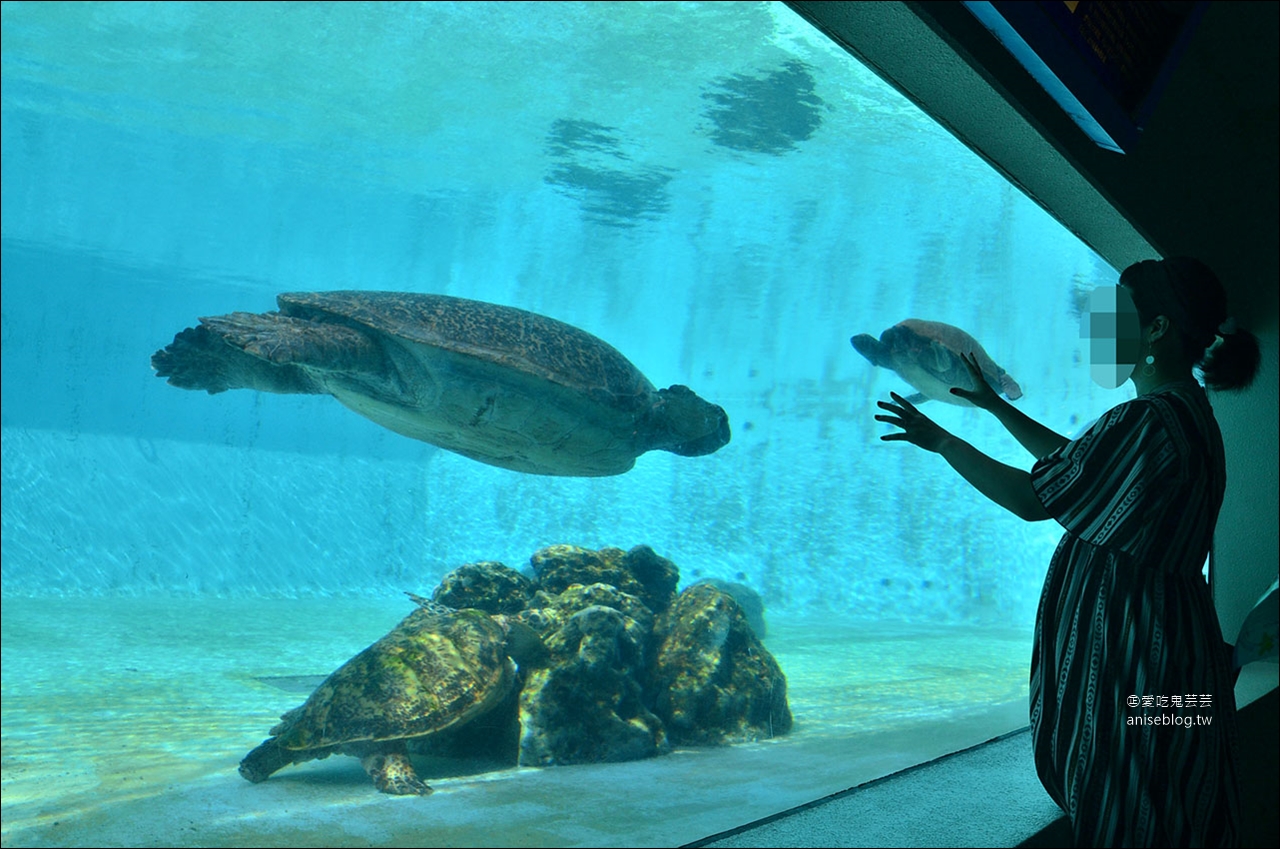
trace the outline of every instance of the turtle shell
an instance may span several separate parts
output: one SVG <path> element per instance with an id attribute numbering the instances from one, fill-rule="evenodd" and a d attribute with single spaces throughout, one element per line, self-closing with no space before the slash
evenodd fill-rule
<path id="1" fill-rule="evenodd" d="M 593 402 L 606 404 L 629 413 L 640 411 L 652 403 L 651 395 L 656 389 L 628 359 L 603 340 L 569 324 L 518 308 L 436 294 L 359 291 L 335 291 L 316 293 L 284 293 L 276 299 L 282 313 L 293 317 L 325 321 L 337 320 L 411 342 L 471 357 L 498 367 L 526 373 L 588 396 Z"/>
<path id="2" fill-rule="evenodd" d="M 1011 401 L 1021 397 L 1022 391 L 1012 377 L 992 359 L 974 337 L 962 329 L 945 323 L 908 318 L 885 331 L 880 340 L 888 358 L 887 364 L 925 397 L 960 406 L 972 406 L 970 402 L 949 393 L 950 387 L 974 390 L 973 382 L 960 354 L 973 353 L 986 380 L 996 391 L 1005 394 Z"/>
<path id="3" fill-rule="evenodd" d="M 414 611 L 390 632 L 332 673 L 300 707 L 288 712 L 271 732 L 280 747 L 295 752 L 343 745 L 363 741 L 386 741 L 431 735 L 462 724 L 490 710 L 511 692 L 516 679 L 514 665 L 505 652 L 505 628 L 483 612 L 471 609 L 444 613 L 425 608 Z"/>
<path id="4" fill-rule="evenodd" d="M 447 296 L 416 293 L 340 291 L 284 294 L 277 298 L 284 319 L 313 329 L 321 344 L 303 348 L 311 377 L 346 407 L 392 430 L 487 463 L 522 472 L 596 476 L 626 472 L 654 439 L 648 417 L 659 397 L 651 383 L 621 353 L 596 337 L 566 323 L 515 308 Z M 349 330 L 358 336 L 353 345 L 333 330 Z M 345 358 L 353 352 L 361 363 L 353 368 Z"/>
<path id="5" fill-rule="evenodd" d="M 201 318 L 199 327 L 187 328 L 151 357 L 156 373 L 177 387 L 217 393 L 238 387 L 285 394 L 328 394 L 352 411 L 392 431 L 497 467 L 533 474 L 599 476 L 625 473 L 648 450 L 664 450 L 684 456 L 709 455 L 730 441 L 725 411 L 678 384 L 659 391 L 620 352 L 591 334 L 560 321 L 515 308 L 441 295 L 384 292 L 338 291 L 278 295 L 279 311 L 258 314 L 239 312 Z"/>

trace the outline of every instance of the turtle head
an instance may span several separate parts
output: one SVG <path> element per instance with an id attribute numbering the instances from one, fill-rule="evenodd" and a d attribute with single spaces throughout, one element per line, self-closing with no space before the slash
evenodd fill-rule
<path id="1" fill-rule="evenodd" d="M 851 337 L 850 342 L 854 349 L 875 366 L 886 367 L 891 367 L 889 350 L 883 342 L 868 334 L 859 334 Z"/>
<path id="2" fill-rule="evenodd" d="M 720 406 L 709 403 L 684 385 L 675 385 L 657 392 L 658 400 L 652 409 L 646 423 L 648 440 L 646 450 L 661 449 L 683 456 L 699 456 L 715 452 L 729 442 L 731 437 L 727 414 Z"/>

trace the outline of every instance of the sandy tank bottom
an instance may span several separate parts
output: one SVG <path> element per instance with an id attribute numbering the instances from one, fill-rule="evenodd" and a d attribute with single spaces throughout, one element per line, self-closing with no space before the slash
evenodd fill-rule
<path id="1" fill-rule="evenodd" d="M 2 621 L 3 846 L 195 845 L 676 846 L 755 820 L 1026 725 L 1030 634 L 860 625 L 831 620 L 771 621 L 768 646 L 788 676 L 794 731 L 774 740 L 722 748 L 677 750 L 669 756 L 632 763 L 549 768 L 493 768 L 492 764 L 439 760 L 420 771 L 437 792 L 427 797 L 389 797 L 375 791 L 355 758 L 339 757 L 286 768 L 261 785 L 248 784 L 235 771 L 241 757 L 262 740 L 280 713 L 304 701 L 314 676 L 323 676 L 387 631 L 412 608 L 407 600 L 61 599 L 5 598 Z"/>

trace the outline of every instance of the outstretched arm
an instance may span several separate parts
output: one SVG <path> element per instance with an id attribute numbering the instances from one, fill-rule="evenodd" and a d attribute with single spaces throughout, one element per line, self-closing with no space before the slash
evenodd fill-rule
<path id="1" fill-rule="evenodd" d="M 938 452 L 966 480 L 988 498 L 1026 521 L 1038 521 L 1051 518 L 1032 488 L 1030 473 L 1002 463 L 984 454 L 970 444 L 951 435 L 942 445 Z"/>
<path id="2" fill-rule="evenodd" d="M 988 409 L 1019 443 L 1036 458 L 1040 459 L 1069 442 L 1067 438 L 1040 424 L 1002 398 L 998 398 Z"/>
<path id="3" fill-rule="evenodd" d="M 1068 442 L 1069 440 L 1037 422 L 1013 406 L 1003 398 L 987 383 L 974 354 L 960 354 L 973 380 L 975 389 L 971 391 L 953 387 L 950 392 L 993 414 L 1017 441 L 1036 458 L 1040 459 Z"/>
<path id="4" fill-rule="evenodd" d="M 874 419 L 902 428 L 903 432 L 884 435 L 880 438 L 885 441 L 906 441 L 941 455 L 967 481 L 985 496 L 1026 521 L 1037 521 L 1051 518 L 1034 492 L 1029 472 L 996 461 L 943 429 L 918 411 L 911 403 L 895 393 L 891 393 L 894 403 L 878 402 L 878 406 L 893 415 L 877 415 Z"/>

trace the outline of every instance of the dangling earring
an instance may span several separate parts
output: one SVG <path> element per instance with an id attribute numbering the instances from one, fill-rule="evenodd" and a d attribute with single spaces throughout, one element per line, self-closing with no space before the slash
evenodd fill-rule
<path id="1" fill-rule="evenodd" d="M 1154 355 L 1148 354 L 1145 359 L 1145 364 L 1142 370 L 1142 375 L 1145 377 L 1152 377 L 1155 373 L 1154 365 L 1155 361 Z"/>

